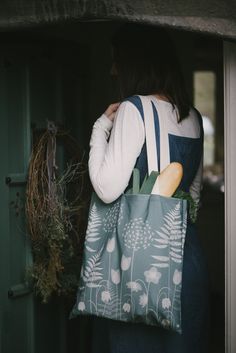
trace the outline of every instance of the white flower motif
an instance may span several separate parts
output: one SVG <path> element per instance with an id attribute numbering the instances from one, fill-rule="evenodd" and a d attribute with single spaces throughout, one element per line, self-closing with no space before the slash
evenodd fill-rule
<path id="1" fill-rule="evenodd" d="M 162 326 L 168 329 L 169 327 L 170 329 L 171 323 L 171 322 L 167 319 L 163 319 L 161 322 Z"/>
<path id="2" fill-rule="evenodd" d="M 130 310 L 131 308 L 129 303 L 124 303 L 123 308 L 124 311 L 126 312 L 130 312 Z"/>
<path id="3" fill-rule="evenodd" d="M 169 309 L 170 305 L 171 307 L 171 302 L 169 298 L 163 298 L 162 301 L 162 305 L 163 309 Z"/>
<path id="4" fill-rule="evenodd" d="M 134 281 L 130 282 L 128 282 L 127 281 L 126 286 L 131 289 L 131 291 L 137 292 L 141 290 L 142 290 L 142 288 L 140 284 Z"/>
<path id="5" fill-rule="evenodd" d="M 145 307 L 147 305 L 148 301 L 148 297 L 146 293 L 145 293 L 139 296 L 139 304 L 143 307 Z"/>
<path id="6" fill-rule="evenodd" d="M 115 237 L 112 238 L 108 240 L 106 250 L 110 253 L 114 251 L 115 247 Z"/>
<path id="7" fill-rule="evenodd" d="M 78 310 L 80 311 L 84 311 L 85 309 L 85 303 L 83 302 L 79 302 L 78 306 Z"/>
<path id="8" fill-rule="evenodd" d="M 131 262 L 131 257 L 127 257 L 124 255 L 122 255 L 121 262 L 121 269 L 124 271 L 128 270 L 130 266 Z"/>
<path id="9" fill-rule="evenodd" d="M 120 272 L 119 268 L 118 270 L 111 269 L 111 278 L 113 283 L 115 284 L 119 284 L 120 282 Z"/>
<path id="10" fill-rule="evenodd" d="M 90 288 L 96 288 L 100 286 L 96 283 L 92 282 L 88 282 L 87 281 L 86 286 Z"/>
<path id="11" fill-rule="evenodd" d="M 157 284 L 158 283 L 160 279 L 162 274 L 158 271 L 156 267 L 151 267 L 149 270 L 144 272 L 144 274 L 146 282 L 150 283 L 151 282 L 155 284 Z"/>
<path id="12" fill-rule="evenodd" d="M 111 300 L 111 296 L 109 291 L 103 291 L 101 294 L 101 300 L 106 303 L 107 303 Z"/>
<path id="13" fill-rule="evenodd" d="M 181 283 L 182 279 L 182 272 L 177 270 L 177 268 L 174 272 L 173 278 L 173 282 L 175 285 L 179 285 Z"/>

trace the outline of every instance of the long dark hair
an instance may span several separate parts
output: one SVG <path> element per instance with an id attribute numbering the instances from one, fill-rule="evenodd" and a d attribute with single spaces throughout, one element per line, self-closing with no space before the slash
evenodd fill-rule
<path id="1" fill-rule="evenodd" d="M 174 104 L 177 107 L 178 121 L 179 122 L 188 116 L 191 103 L 185 85 L 184 79 L 174 44 L 169 34 L 164 28 L 137 24 L 128 23 L 123 25 L 112 35 L 111 40 L 114 64 L 117 69 L 121 100 L 136 94 L 145 95 L 160 94 L 166 96 L 174 108 Z"/>

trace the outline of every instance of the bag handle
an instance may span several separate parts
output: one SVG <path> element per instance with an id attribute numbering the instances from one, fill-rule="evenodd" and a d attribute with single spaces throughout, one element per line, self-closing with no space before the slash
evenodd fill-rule
<path id="1" fill-rule="evenodd" d="M 148 168 L 148 176 L 152 171 L 152 170 L 161 172 L 163 170 L 170 164 L 170 158 L 169 143 L 168 132 L 166 124 L 166 119 L 165 115 L 166 113 L 162 105 L 158 105 L 157 117 L 160 131 L 161 131 L 160 136 L 160 156 L 158 156 L 158 151 L 157 146 L 155 126 L 155 118 L 151 101 L 148 97 L 144 96 L 139 96 L 142 102 L 143 108 L 146 139 L 147 154 Z M 159 171 L 158 164 L 158 157 L 160 157 L 160 169 Z M 165 153 L 161 154 L 162 149 Z"/>
<path id="2" fill-rule="evenodd" d="M 159 174 L 158 167 L 158 155 L 156 145 L 156 140 L 154 118 L 153 111 L 151 103 L 145 96 L 139 96 L 142 102 L 144 116 L 144 120 L 146 140 L 146 145 L 148 165 L 148 176 L 146 176 L 140 189 L 139 190 L 140 177 L 139 170 L 134 167 L 133 174 L 132 188 L 130 191 L 131 193 L 136 194 L 138 193 L 143 194 L 151 194 L 154 185 Z"/>
<path id="3" fill-rule="evenodd" d="M 151 102 L 150 101 L 147 97 L 141 95 L 139 96 L 142 102 L 144 115 L 144 123 L 145 127 L 146 143 L 147 156 L 148 166 L 148 175 L 150 175 L 152 171 L 159 171 L 158 166 L 158 155 L 156 145 L 156 141 L 155 128 L 153 111 Z"/>
<path id="4" fill-rule="evenodd" d="M 154 115 L 151 101 L 145 96 L 139 95 L 142 103 L 143 109 L 143 117 L 145 129 L 146 143 L 146 147 L 148 167 L 148 174 L 143 181 L 142 185 L 139 189 L 140 177 L 139 170 L 136 168 L 134 168 L 133 173 L 132 188 L 127 192 L 129 193 L 138 194 L 136 193 L 146 194 L 150 194 L 153 190 L 154 184 L 155 186 L 156 179 L 160 173 L 158 166 L 158 155 L 156 138 L 155 127 Z M 162 140 L 162 144 L 166 142 L 164 147 L 167 148 L 166 143 L 168 146 L 168 140 L 165 129 L 165 123 L 160 121 L 160 108 L 158 112 L 159 123 L 163 132 Z M 170 163 L 168 156 L 164 160 L 160 161 L 160 170 L 164 169 L 163 166 Z M 162 111 L 161 115 L 165 114 Z M 169 153 L 169 147 L 168 150 Z"/>

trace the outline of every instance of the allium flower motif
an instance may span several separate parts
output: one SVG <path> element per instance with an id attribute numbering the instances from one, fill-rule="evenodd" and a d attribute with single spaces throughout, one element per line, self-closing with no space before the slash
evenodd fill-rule
<path id="1" fill-rule="evenodd" d="M 121 262 L 121 269 L 124 271 L 128 270 L 130 266 L 131 262 L 131 257 L 127 257 L 124 255 L 122 255 Z"/>
<path id="2" fill-rule="evenodd" d="M 112 237 L 112 238 L 108 240 L 106 250 L 110 253 L 114 251 L 115 247 L 115 237 Z"/>
<path id="3" fill-rule="evenodd" d="M 124 312 L 130 312 L 130 310 L 131 308 L 129 303 L 124 303 L 123 308 Z"/>
<path id="4" fill-rule="evenodd" d="M 120 224 L 121 224 L 122 218 L 123 220 L 123 215 L 124 213 L 122 205 L 121 206 L 119 210 L 119 214 L 117 223 Z"/>
<path id="5" fill-rule="evenodd" d="M 126 286 L 131 289 L 131 291 L 136 292 L 140 291 L 141 289 L 142 291 L 142 288 L 140 284 L 134 281 L 130 282 L 128 282 L 127 281 Z"/>
<path id="6" fill-rule="evenodd" d="M 79 302 L 78 306 L 78 310 L 80 311 L 84 311 L 85 309 L 85 303 L 83 302 Z"/>
<path id="7" fill-rule="evenodd" d="M 171 307 L 171 302 L 169 298 L 163 298 L 162 301 L 162 305 L 163 309 L 169 309 L 170 305 Z"/>
<path id="8" fill-rule="evenodd" d="M 103 291 L 101 294 L 101 300 L 106 303 L 107 303 L 111 300 L 111 296 L 109 291 Z"/>
<path id="9" fill-rule="evenodd" d="M 151 227 L 147 221 L 144 222 L 142 218 L 135 218 L 131 220 L 126 224 L 125 223 L 124 229 L 123 236 L 126 247 L 135 251 L 139 250 L 140 248 L 145 249 L 151 245 L 153 238 L 153 234 L 154 234 Z"/>
<path id="10" fill-rule="evenodd" d="M 108 210 L 104 217 L 103 226 L 105 232 L 112 232 L 116 226 L 119 214 L 120 204 L 120 202 L 116 201 L 113 206 Z"/>
<path id="11" fill-rule="evenodd" d="M 179 285 L 181 283 L 182 277 L 182 272 L 176 269 L 174 272 L 173 278 L 173 282 L 175 285 Z"/>
<path id="12" fill-rule="evenodd" d="M 148 297 L 146 293 L 145 293 L 139 296 L 139 303 L 143 308 L 147 305 L 148 301 Z"/>
<path id="13" fill-rule="evenodd" d="M 150 269 L 144 272 L 144 274 L 146 282 L 151 283 L 157 284 L 158 283 L 160 279 L 162 274 L 158 271 L 156 267 L 151 267 Z"/>
<path id="14" fill-rule="evenodd" d="M 114 284 L 119 284 L 120 282 L 120 272 L 119 268 L 118 270 L 111 269 L 111 279 Z"/>

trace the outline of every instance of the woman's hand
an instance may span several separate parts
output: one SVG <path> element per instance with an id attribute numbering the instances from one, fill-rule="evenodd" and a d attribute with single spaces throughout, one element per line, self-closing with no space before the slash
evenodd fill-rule
<path id="1" fill-rule="evenodd" d="M 116 102 L 118 103 L 114 103 L 110 105 L 109 106 L 105 112 L 104 114 L 112 121 L 114 120 L 115 114 L 120 104 L 120 102 Z"/>

